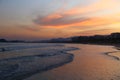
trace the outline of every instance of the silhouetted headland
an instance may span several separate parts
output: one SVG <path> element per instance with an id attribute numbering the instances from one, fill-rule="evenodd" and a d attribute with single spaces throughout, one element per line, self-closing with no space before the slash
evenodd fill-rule
<path id="1" fill-rule="evenodd" d="M 69 38 L 60 38 L 56 39 L 52 39 L 48 42 L 59 43 L 76 43 L 89 44 L 120 44 L 120 33 L 112 33 L 109 35 L 101 35 L 87 36 L 77 36 Z"/>
<path id="2" fill-rule="evenodd" d="M 59 38 L 47 40 L 33 41 L 28 41 L 14 40 L 9 41 L 5 39 L 0 39 L 0 42 L 13 42 L 18 43 L 22 42 L 26 43 L 24 42 L 29 43 L 27 42 L 32 43 L 75 43 L 90 44 L 120 44 L 120 33 L 119 32 L 117 33 L 112 33 L 109 35 L 101 35 L 87 36 L 75 36 L 68 38 Z"/>
<path id="3" fill-rule="evenodd" d="M 112 33 L 109 35 L 101 35 L 87 36 L 83 36 L 73 37 L 72 40 L 73 43 L 90 43 L 103 44 L 120 44 L 120 33 Z"/>
<path id="4" fill-rule="evenodd" d="M 8 42 L 19 43 L 24 42 L 26 41 L 20 40 L 12 40 L 0 39 L 0 42 Z"/>

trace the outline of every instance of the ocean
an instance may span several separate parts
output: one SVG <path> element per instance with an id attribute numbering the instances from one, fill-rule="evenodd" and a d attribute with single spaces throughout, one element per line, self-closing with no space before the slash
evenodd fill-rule
<path id="1" fill-rule="evenodd" d="M 80 44 L 70 44 L 50 43 L 0 43 L 0 80 L 120 80 L 120 64 L 119 57 L 120 51 L 118 50 L 113 46 L 98 45 Z"/>

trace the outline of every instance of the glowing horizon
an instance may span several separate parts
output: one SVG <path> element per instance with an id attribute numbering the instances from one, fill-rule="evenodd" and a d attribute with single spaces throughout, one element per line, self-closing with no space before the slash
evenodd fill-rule
<path id="1" fill-rule="evenodd" d="M 31 40 L 45 39 L 63 37 L 67 37 L 85 35 L 92 35 L 101 34 L 101 35 L 105 34 L 109 34 L 115 32 L 120 32 L 120 8 L 119 10 L 120 5 L 120 1 L 118 0 L 74 0 L 76 1 L 70 0 L 24 0 L 19 0 L 21 1 L 13 0 L 1 0 L 0 3 L 0 38 L 12 39 Z"/>

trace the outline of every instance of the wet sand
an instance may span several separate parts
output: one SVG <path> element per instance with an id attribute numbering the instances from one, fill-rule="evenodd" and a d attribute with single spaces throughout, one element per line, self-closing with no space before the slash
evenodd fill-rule
<path id="1" fill-rule="evenodd" d="M 114 57 L 109 55 L 112 54 L 120 54 L 115 52 L 119 51 L 112 46 L 95 45 L 90 45 L 74 44 L 66 44 L 67 47 L 72 47 L 70 46 L 80 48 L 80 50 L 72 51 L 68 52 L 74 54 L 74 60 L 70 63 L 65 65 L 58 68 L 53 69 L 45 72 L 36 74 L 26 79 L 23 80 L 120 80 L 120 61 Z M 114 53 L 111 53 L 112 52 Z"/>
<path id="2" fill-rule="evenodd" d="M 115 51 L 106 53 L 105 54 L 114 58 L 118 60 L 120 60 L 120 47 L 116 47 L 114 48 L 118 50 Z"/>

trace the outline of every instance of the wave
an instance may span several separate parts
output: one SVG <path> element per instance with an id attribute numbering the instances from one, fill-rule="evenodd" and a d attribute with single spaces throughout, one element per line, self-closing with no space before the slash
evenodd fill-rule
<path id="1" fill-rule="evenodd" d="M 1 59 L 0 62 L 0 80 L 22 80 L 34 74 L 49 70 L 63 65 L 73 61 L 74 55 L 66 52 L 67 51 L 75 50 L 79 48 L 70 47 L 66 47 L 62 45 L 58 45 L 54 44 L 54 45 L 49 44 L 51 45 L 44 44 L 44 46 L 39 44 L 38 46 L 38 43 L 36 47 L 36 45 L 32 45 L 27 47 L 26 44 L 24 47 L 23 45 L 24 49 L 26 46 L 26 49 L 31 50 L 30 48 L 44 48 L 37 51 L 38 52 L 41 54 L 34 55 L 36 54 L 32 55 L 20 56 L 16 57 Z M 18 47 L 18 44 L 17 47 L 18 48 L 22 48 L 22 49 L 18 49 L 20 50 L 24 50 L 23 49 L 21 46 L 21 45 L 20 43 L 20 47 Z M 36 52 L 36 49 L 33 49 L 32 53 Z M 14 45 L 15 51 L 16 49 Z M 30 50 L 29 52 L 31 52 Z"/>
<path id="2" fill-rule="evenodd" d="M 34 43 L 35 44 L 29 43 L 1 43 L 0 46 L 1 44 L 0 48 L 0 52 L 13 51 L 26 49 L 35 48 L 41 48 L 45 47 L 43 48 L 48 47 L 52 47 L 57 46 L 55 47 L 60 46 L 64 46 L 60 44 L 46 44 L 38 43 L 40 44 Z"/>

